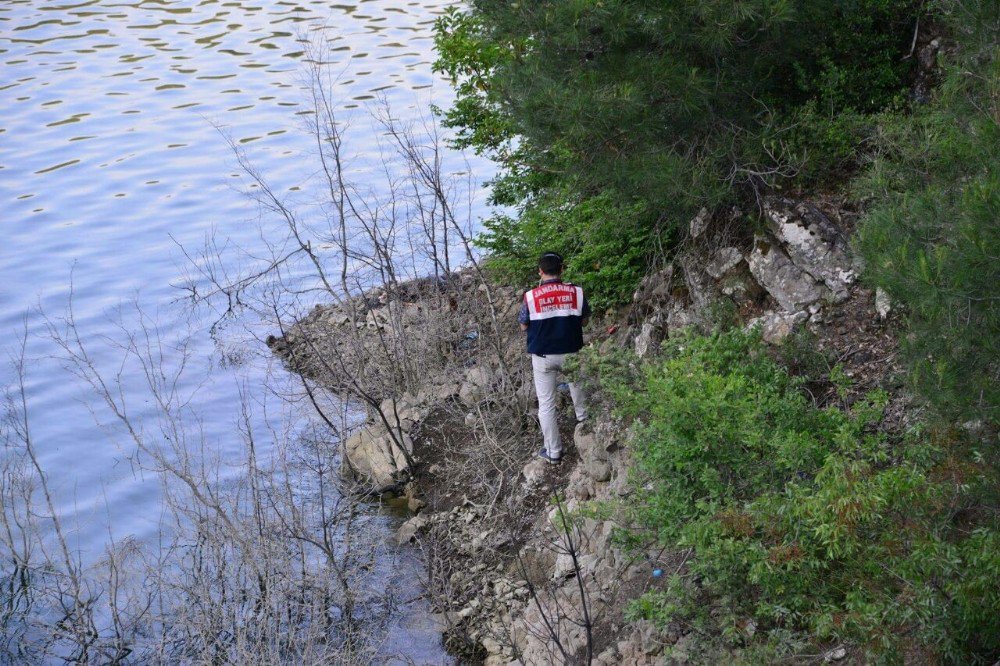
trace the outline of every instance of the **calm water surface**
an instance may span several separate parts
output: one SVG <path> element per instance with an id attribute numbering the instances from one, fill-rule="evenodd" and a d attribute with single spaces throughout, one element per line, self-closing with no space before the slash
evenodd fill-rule
<path id="1" fill-rule="evenodd" d="M 115 372 L 120 355 L 106 342 L 137 326 L 134 301 L 170 340 L 192 331 L 195 354 L 183 388 L 191 393 L 211 449 L 223 459 L 242 448 L 236 433 L 241 383 L 252 393 L 269 373 L 280 372 L 254 337 L 269 332 L 231 326 L 214 341 L 206 332 L 212 318 L 190 320 L 176 300 L 188 269 L 178 245 L 197 248 L 212 231 L 251 252 L 262 247 L 256 205 L 243 194 L 246 185 L 223 134 L 239 145 L 279 191 L 308 194 L 317 168 L 302 117 L 308 113 L 303 61 L 308 42 L 328 41 L 330 67 L 342 112 L 358 114 L 352 125 L 352 163 L 361 170 L 378 159 L 364 105 L 382 94 L 400 118 L 418 117 L 430 102 L 447 104 L 449 87 L 431 74 L 433 20 L 450 2 L 372 0 L 349 3 L 261 0 L 149 2 L 6 0 L 0 6 L 0 330 L 5 348 L 26 324 L 29 334 L 28 396 L 36 445 L 56 493 L 59 511 L 69 518 L 72 546 L 85 558 L 100 551 L 110 534 L 150 539 L 159 528 L 158 482 L 132 465 L 129 445 L 93 422 L 93 397 L 62 368 L 37 307 L 56 317 L 65 311 L 72 287 L 76 323 L 104 372 Z M 429 661 L 442 658 L 433 635 L 414 628 L 402 632 L 400 647 Z M 140 418 L 150 410 L 140 396 L 131 407 Z M 141 384 L 127 367 L 124 385 Z M 0 383 L 9 383 L 9 370 L 0 369 Z M 484 181 L 489 167 L 476 164 Z"/>

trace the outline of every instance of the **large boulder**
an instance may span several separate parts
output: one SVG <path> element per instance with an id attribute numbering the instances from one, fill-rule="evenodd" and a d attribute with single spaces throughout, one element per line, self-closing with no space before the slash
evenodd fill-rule
<path id="1" fill-rule="evenodd" d="M 401 443 L 398 432 L 391 434 L 382 429 L 365 427 L 345 442 L 345 451 L 350 469 L 363 481 L 369 483 L 376 488 L 386 488 L 397 482 L 401 474 L 409 469 L 407 456 L 413 452 L 413 443 L 409 436 L 403 434 Z"/>
<path id="2" fill-rule="evenodd" d="M 395 430 L 400 429 L 405 433 L 410 431 L 416 423 L 420 421 L 425 415 L 426 411 L 419 403 L 419 398 L 405 393 L 400 399 L 388 398 L 382 401 L 379 408 L 390 429 Z M 381 423 L 382 419 L 381 415 L 375 414 L 371 420 L 377 424 L 386 425 Z"/>
<path id="3" fill-rule="evenodd" d="M 833 223 L 814 204 L 782 198 L 770 198 L 765 201 L 764 210 L 769 229 L 795 265 L 822 283 L 829 289 L 833 301 L 840 302 L 847 299 L 849 286 L 855 282 L 858 276 L 858 268 L 850 254 L 847 239 Z"/>
<path id="4" fill-rule="evenodd" d="M 754 247 L 748 259 L 750 271 L 759 284 L 778 302 L 782 309 L 791 312 L 801 311 L 809 305 L 827 297 L 830 293 L 826 286 L 793 262 L 780 246 L 767 236 L 758 235 L 755 239 Z"/>

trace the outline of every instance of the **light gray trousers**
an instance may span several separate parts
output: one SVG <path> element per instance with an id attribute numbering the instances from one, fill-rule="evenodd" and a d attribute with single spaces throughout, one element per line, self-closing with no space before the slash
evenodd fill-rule
<path id="1" fill-rule="evenodd" d="M 545 448 L 550 456 L 557 457 L 562 454 L 562 446 L 557 421 L 557 388 L 565 359 L 570 354 L 550 354 L 543 357 L 532 354 L 531 356 L 534 382 L 539 406 L 539 419 Z M 577 421 L 588 418 L 583 390 L 574 383 L 569 383 L 570 390 Z"/>

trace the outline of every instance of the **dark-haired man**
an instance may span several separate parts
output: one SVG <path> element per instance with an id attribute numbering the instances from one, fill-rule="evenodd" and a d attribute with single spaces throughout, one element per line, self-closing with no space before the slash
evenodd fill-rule
<path id="1" fill-rule="evenodd" d="M 558 463 L 563 455 L 556 413 L 558 378 L 568 355 L 578 352 L 583 345 L 583 327 L 590 314 L 590 308 L 580 287 L 562 281 L 563 261 L 561 256 L 553 252 L 546 252 L 538 261 L 540 285 L 524 293 L 518 319 L 522 329 L 527 333 L 527 350 L 531 355 L 534 381 L 539 405 L 539 419 L 545 447 L 539 452 L 539 456 L 550 463 Z M 570 382 L 569 387 L 578 423 L 585 420 L 587 415 L 583 392 L 576 384 Z"/>

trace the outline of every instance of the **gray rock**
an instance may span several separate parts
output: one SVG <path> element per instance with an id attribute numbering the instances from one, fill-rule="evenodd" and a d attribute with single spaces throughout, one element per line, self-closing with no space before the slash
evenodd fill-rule
<path id="1" fill-rule="evenodd" d="M 612 471 L 611 466 L 608 462 L 600 460 L 596 460 L 586 464 L 585 469 L 587 475 L 596 482 L 606 482 L 610 480 Z"/>
<path id="2" fill-rule="evenodd" d="M 769 312 L 748 322 L 747 329 L 759 327 L 761 331 L 762 339 L 769 344 L 778 344 L 794 331 L 795 327 L 809 318 L 809 313 L 800 311 L 795 313 L 781 312 Z"/>
<path id="3" fill-rule="evenodd" d="M 919 66 L 925 71 L 934 69 L 936 65 L 937 54 L 940 48 L 940 39 L 936 38 L 920 49 L 918 55 Z"/>
<path id="4" fill-rule="evenodd" d="M 396 536 L 398 544 L 403 544 L 408 543 L 414 540 L 418 532 L 423 529 L 429 524 L 429 520 L 424 515 L 419 515 L 407 520 L 397 531 Z"/>
<path id="5" fill-rule="evenodd" d="M 679 303 L 675 303 L 671 309 L 667 311 L 666 320 L 666 326 L 668 334 L 672 335 L 685 328 L 699 324 L 700 319 L 694 309 L 685 307 Z"/>
<path id="6" fill-rule="evenodd" d="M 689 231 L 692 238 L 696 239 L 703 235 L 707 229 L 713 217 L 707 208 L 702 208 L 696 216 L 689 222 Z"/>
<path id="7" fill-rule="evenodd" d="M 412 440 L 406 434 L 402 438 L 402 448 L 395 438 L 383 429 L 366 427 L 345 442 L 345 451 L 350 464 L 358 475 L 376 487 L 381 488 L 392 484 L 400 473 L 408 469 L 406 453 L 412 453 L 413 447 Z"/>
<path id="8" fill-rule="evenodd" d="M 847 656 L 847 652 L 845 648 L 841 646 L 826 652 L 823 656 L 824 661 L 828 663 L 842 660 Z"/>
<path id="9" fill-rule="evenodd" d="M 601 459 L 606 459 L 607 456 L 605 450 L 601 447 L 597 434 L 592 430 L 587 422 L 578 424 L 574 432 L 574 444 L 580 456 L 581 460 L 586 461 Z"/>
<path id="10" fill-rule="evenodd" d="M 743 260 L 743 256 L 737 247 L 723 247 L 716 251 L 712 258 L 705 267 L 705 271 L 708 275 L 717 280 L 721 279 L 729 272 L 738 266 Z"/>
<path id="11" fill-rule="evenodd" d="M 786 253 L 797 266 L 825 284 L 836 302 L 844 301 L 849 295 L 848 288 L 858 277 L 857 267 L 851 258 L 847 239 L 834 224 L 812 204 L 781 198 L 772 198 L 765 201 L 764 210 L 768 220 L 768 227 L 781 244 Z"/>
<path id="12" fill-rule="evenodd" d="M 459 398 L 464 405 L 473 406 L 479 403 L 486 395 L 490 384 L 492 380 L 492 374 L 488 368 L 483 366 L 475 366 L 466 372 L 466 377 L 458 392 Z"/>
<path id="13" fill-rule="evenodd" d="M 704 309 L 713 301 L 716 295 L 712 279 L 702 267 L 703 260 L 693 255 L 685 255 L 680 258 L 679 262 L 683 270 L 684 278 L 691 304 L 696 310 Z"/>
<path id="14" fill-rule="evenodd" d="M 433 394 L 433 398 L 438 401 L 443 402 L 458 394 L 460 386 L 457 382 L 446 382 L 435 388 Z"/>
<path id="15" fill-rule="evenodd" d="M 770 238 L 763 236 L 757 236 L 751 253 L 748 260 L 750 270 L 753 276 L 784 310 L 791 312 L 799 311 L 829 295 L 829 290 L 811 275 L 795 264 L 783 250 Z"/>
<path id="16" fill-rule="evenodd" d="M 399 314 L 404 326 L 409 326 L 424 320 L 427 318 L 428 314 L 424 311 L 424 307 L 418 303 L 404 303 Z"/>
<path id="17" fill-rule="evenodd" d="M 558 580 L 568 578 L 575 575 L 577 571 L 577 565 L 575 565 L 571 555 L 567 553 L 560 553 L 556 559 L 555 566 L 552 578 Z M 579 559 L 580 565 L 580 570 L 583 571 L 582 563 Z"/>
<path id="18" fill-rule="evenodd" d="M 349 314 L 338 309 L 331 309 L 325 316 L 323 319 L 326 324 L 335 327 L 339 327 L 350 323 L 351 319 Z"/>
<path id="19" fill-rule="evenodd" d="M 659 326 L 651 321 L 643 322 L 640 332 L 636 337 L 634 341 L 634 345 L 635 353 L 641 358 L 652 356 L 658 350 L 663 337 Z"/>
<path id="20" fill-rule="evenodd" d="M 371 329 L 383 329 L 388 322 L 387 314 L 380 309 L 372 309 L 367 314 L 365 318 L 365 325 Z"/>
<path id="21" fill-rule="evenodd" d="M 481 644 L 489 655 L 500 655 L 503 651 L 501 644 L 495 639 L 489 636 L 485 636 L 481 641 Z M 506 663 L 506 660 L 501 660 L 496 663 Z"/>
<path id="22" fill-rule="evenodd" d="M 537 485 L 543 480 L 549 463 L 539 458 L 529 463 L 523 468 L 522 473 L 524 477 L 526 485 L 530 487 Z"/>
<path id="23" fill-rule="evenodd" d="M 880 319 L 886 319 L 892 310 L 892 303 L 890 298 L 886 292 L 880 288 L 877 288 L 875 292 L 875 301 L 874 303 L 875 309 Z"/>
<path id="24" fill-rule="evenodd" d="M 617 651 L 616 646 L 612 645 L 607 648 L 595 657 L 594 662 L 595 666 L 616 666 L 622 663 L 621 658 Z"/>
<path id="25" fill-rule="evenodd" d="M 584 501 L 594 497 L 595 493 L 593 482 L 589 479 L 583 478 L 578 481 L 570 485 L 567 489 L 567 495 L 580 501 Z"/>
<path id="26" fill-rule="evenodd" d="M 652 308 L 669 300 L 674 271 L 674 264 L 668 264 L 663 270 L 646 275 L 641 282 L 633 296 L 633 302 L 644 307 Z"/>

